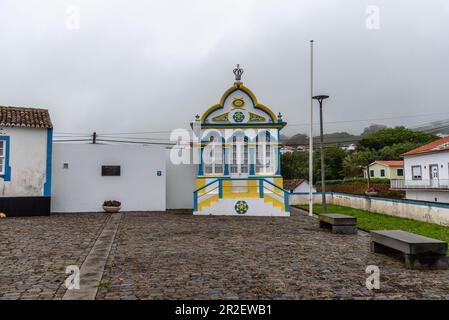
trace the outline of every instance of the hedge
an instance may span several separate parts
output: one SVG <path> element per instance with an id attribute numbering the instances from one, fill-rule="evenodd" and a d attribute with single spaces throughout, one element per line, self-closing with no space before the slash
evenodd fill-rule
<path id="1" fill-rule="evenodd" d="M 332 180 L 327 180 L 325 181 L 326 185 L 348 184 L 357 183 L 368 183 L 368 179 L 364 178 L 348 178 L 344 179 Z M 390 179 L 375 178 L 371 178 L 370 181 L 373 184 L 390 184 Z M 319 186 L 321 183 L 320 179 L 319 181 L 316 181 L 316 185 Z"/>

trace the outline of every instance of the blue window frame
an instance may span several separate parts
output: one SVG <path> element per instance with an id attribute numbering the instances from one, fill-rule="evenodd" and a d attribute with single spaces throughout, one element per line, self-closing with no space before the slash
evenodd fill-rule
<path id="1" fill-rule="evenodd" d="M 385 170 L 383 169 L 381 169 L 380 172 L 381 177 L 385 177 Z"/>
<path id="2" fill-rule="evenodd" d="M 0 179 L 2 179 L 5 181 L 10 181 L 11 179 L 11 170 L 9 161 L 10 157 L 10 137 L 8 136 L 0 136 Z"/>

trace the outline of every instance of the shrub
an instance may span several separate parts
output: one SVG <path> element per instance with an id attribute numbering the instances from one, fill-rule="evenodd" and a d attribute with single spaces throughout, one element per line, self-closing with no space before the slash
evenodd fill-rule
<path id="1" fill-rule="evenodd" d="M 344 178 L 346 179 L 330 180 L 326 180 L 326 185 L 349 184 L 360 183 L 362 183 L 367 184 L 367 179 L 365 178 Z M 390 179 L 374 178 L 373 178 L 369 181 L 373 184 L 390 184 Z M 321 183 L 322 182 L 318 180 L 317 182 L 316 180 L 316 184 L 318 187 Z"/>
<path id="2" fill-rule="evenodd" d="M 110 207 L 119 207 L 121 206 L 121 202 L 116 200 L 106 200 L 105 202 L 104 200 L 103 206 Z"/>

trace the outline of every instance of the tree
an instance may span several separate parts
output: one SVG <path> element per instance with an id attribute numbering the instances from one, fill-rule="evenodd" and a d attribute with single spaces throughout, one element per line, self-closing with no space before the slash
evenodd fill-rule
<path id="1" fill-rule="evenodd" d="M 324 150 L 325 166 L 325 179 L 328 180 L 342 179 L 344 177 L 343 168 L 343 161 L 346 156 L 346 152 L 337 146 L 325 146 Z M 321 165 L 320 148 L 316 148 L 314 154 L 314 177 L 315 181 L 321 181 Z"/>
<path id="2" fill-rule="evenodd" d="M 308 175 L 308 153 L 304 152 L 296 151 L 295 152 L 282 154 L 281 157 L 281 173 L 284 179 L 293 179 L 298 178 L 303 179 L 307 179 Z"/>
<path id="3" fill-rule="evenodd" d="M 343 169 L 345 176 L 352 176 L 350 177 L 358 176 L 362 173 L 365 168 L 367 173 L 368 187 L 369 190 L 370 186 L 370 181 L 369 164 L 375 161 L 378 157 L 378 153 L 373 150 L 360 150 L 362 151 L 357 151 L 351 154 L 347 155 L 343 162 Z"/>
<path id="4" fill-rule="evenodd" d="M 364 129 L 361 135 L 362 137 L 375 132 L 379 131 L 379 130 L 387 128 L 387 126 L 378 124 L 372 124 L 368 127 L 364 128 Z"/>
<path id="5" fill-rule="evenodd" d="M 395 144 L 402 143 L 415 143 L 420 145 L 428 143 L 438 139 L 436 136 L 426 133 L 418 131 L 414 131 L 406 128 L 403 126 L 398 126 L 393 128 L 385 128 L 372 133 L 366 134 L 360 141 L 358 146 L 362 149 L 366 149 L 379 150 L 387 146 L 391 146 Z"/>
<path id="6" fill-rule="evenodd" d="M 407 142 L 403 143 L 400 143 L 389 146 L 386 146 L 379 150 L 379 159 L 377 160 L 401 160 L 401 155 L 405 153 L 422 145 L 421 143 Z"/>

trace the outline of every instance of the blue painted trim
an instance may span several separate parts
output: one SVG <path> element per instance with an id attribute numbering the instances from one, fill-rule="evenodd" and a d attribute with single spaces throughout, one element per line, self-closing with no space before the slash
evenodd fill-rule
<path id="1" fill-rule="evenodd" d="M 229 171 L 228 156 L 228 148 L 225 147 L 224 150 L 224 175 L 229 175 Z"/>
<path id="2" fill-rule="evenodd" d="M 254 147 L 249 147 L 249 158 L 250 170 L 249 174 L 251 175 L 254 175 L 255 173 L 255 151 Z"/>
<path id="3" fill-rule="evenodd" d="M 280 155 L 280 142 L 279 144 L 278 142 L 278 147 L 276 148 L 277 152 L 277 169 L 276 174 L 280 174 L 280 158 L 281 160 Z M 277 135 L 277 141 L 279 142 L 280 140 L 280 131 L 278 128 Z"/>
<path id="4" fill-rule="evenodd" d="M 237 123 L 239 124 L 233 123 L 226 124 L 214 123 L 203 123 L 201 124 L 201 128 L 205 128 L 226 127 L 244 127 L 248 126 L 257 127 L 280 128 L 282 128 L 285 123 L 283 122 L 282 124 L 274 123 Z"/>
<path id="5" fill-rule="evenodd" d="M 268 176 L 262 175 L 255 175 L 253 176 L 249 176 L 248 179 L 253 180 L 265 179 L 270 178 L 282 178 L 282 176 L 280 175 L 272 175 Z M 224 174 L 219 176 L 215 175 L 211 176 L 205 175 L 195 177 L 197 178 L 217 178 L 221 178 L 230 179 L 230 178 L 229 174 Z M 242 180 L 246 180 L 246 178 L 242 178 Z M 236 179 L 235 177 L 234 179 Z"/>
<path id="6" fill-rule="evenodd" d="M 437 207 L 449 209 L 449 204 L 428 202 L 415 200 L 403 199 L 397 199 L 381 197 L 374 197 L 362 195 L 348 194 L 336 192 L 326 192 L 326 194 L 331 195 L 338 195 L 357 198 L 362 198 L 372 200 L 378 200 L 391 202 L 398 203 L 411 204 L 423 206 Z M 308 192 L 294 192 L 290 194 L 299 195 L 308 195 Z M 320 195 L 323 193 L 319 192 L 315 192 L 312 194 L 316 195 Z"/>
<path id="7" fill-rule="evenodd" d="M 289 196 L 288 192 L 285 191 L 284 193 L 284 197 L 285 211 L 288 211 L 289 205 Z"/>
<path id="8" fill-rule="evenodd" d="M 5 141 L 5 161 L 4 165 L 5 167 L 5 171 L 3 175 L 0 175 L 0 178 L 4 180 L 5 181 L 11 181 L 11 176 L 10 157 L 10 137 L 8 136 L 0 136 L 0 140 Z"/>
<path id="9" fill-rule="evenodd" d="M 223 180 L 219 180 L 219 199 L 222 199 L 223 197 Z"/>
<path id="10" fill-rule="evenodd" d="M 46 181 L 44 185 L 44 196 L 51 196 L 51 189 L 52 169 L 52 148 L 53 132 L 53 128 L 48 128 L 47 131 L 47 146 L 46 167 Z"/>
<path id="11" fill-rule="evenodd" d="M 198 207 L 198 195 L 197 191 L 194 191 L 193 196 L 194 194 L 194 211 L 197 211 Z"/>
<path id="12" fill-rule="evenodd" d="M 199 164 L 198 175 L 203 175 L 203 165 L 202 160 L 203 152 L 203 148 L 200 148 L 199 153 L 200 160 L 199 158 Z"/>
<path id="13" fill-rule="evenodd" d="M 259 196 L 260 198 L 264 198 L 264 193 L 263 184 L 264 180 L 260 179 L 258 183 L 259 183 Z"/>

